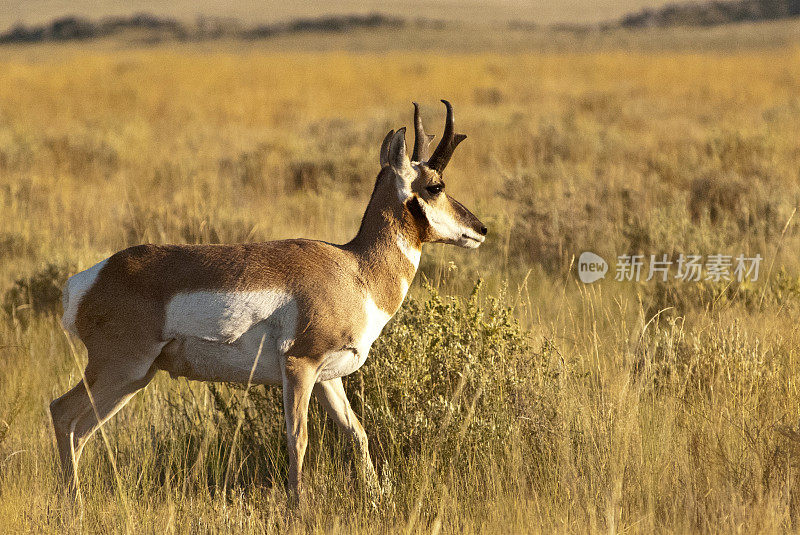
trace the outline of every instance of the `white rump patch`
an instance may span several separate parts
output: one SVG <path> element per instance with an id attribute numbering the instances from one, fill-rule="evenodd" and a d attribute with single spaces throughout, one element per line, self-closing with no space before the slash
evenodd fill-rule
<path id="1" fill-rule="evenodd" d="M 68 279 L 65 287 L 62 293 L 63 314 L 62 319 L 62 325 L 66 330 L 76 336 L 78 335 L 75 325 L 78 308 L 83 297 L 86 293 L 94 284 L 100 272 L 107 262 L 106 259 L 85 270 L 74 275 Z"/>
<path id="2" fill-rule="evenodd" d="M 296 302 L 290 294 L 282 291 L 263 290 L 261 291 L 201 291 L 175 294 L 166 306 L 166 316 L 163 334 L 165 338 L 184 337 L 192 337 L 212 342 L 231 343 L 237 340 L 255 325 L 268 319 L 272 327 L 271 331 L 279 352 L 286 352 L 294 341 L 298 311 Z"/>
<path id="3" fill-rule="evenodd" d="M 397 244 L 399 248 L 404 255 L 414 267 L 416 269 L 418 268 L 421 256 L 421 250 L 414 247 L 406 240 L 405 236 L 402 233 L 397 235 Z"/>

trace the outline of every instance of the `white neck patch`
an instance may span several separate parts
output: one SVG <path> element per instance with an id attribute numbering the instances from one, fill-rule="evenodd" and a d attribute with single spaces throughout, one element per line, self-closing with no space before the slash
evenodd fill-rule
<path id="1" fill-rule="evenodd" d="M 401 279 L 401 291 L 403 298 L 404 300 L 406 296 L 409 289 L 409 284 L 405 279 Z"/>
<path id="2" fill-rule="evenodd" d="M 402 233 L 397 235 L 397 244 L 400 250 L 413 266 L 417 270 L 421 257 L 421 249 L 418 249 L 411 245 Z"/>
<path id="3" fill-rule="evenodd" d="M 386 323 L 391 319 L 391 315 L 379 308 L 370 295 L 366 295 L 365 310 L 367 323 L 362 334 L 359 344 L 363 347 L 363 351 L 365 355 L 373 342 L 377 339 Z"/>

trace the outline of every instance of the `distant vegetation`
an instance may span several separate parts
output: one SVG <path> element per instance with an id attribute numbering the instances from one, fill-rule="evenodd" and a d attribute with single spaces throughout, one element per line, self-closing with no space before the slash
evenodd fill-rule
<path id="1" fill-rule="evenodd" d="M 658 9 L 645 9 L 639 12 L 624 16 L 620 22 L 620 26 L 633 28 L 644 27 L 697 26 L 710 26 L 731 23 L 773 20 L 796 17 L 800 16 L 800 0 L 738 0 L 730 1 L 694 2 L 670 4 Z"/>
<path id="2" fill-rule="evenodd" d="M 173 40 L 206 40 L 226 37 L 248 39 L 255 39 L 306 32 L 343 32 L 361 28 L 395 28 L 403 26 L 406 21 L 401 18 L 374 13 L 363 15 L 356 14 L 297 19 L 287 22 L 244 27 L 238 20 L 200 17 L 194 24 L 187 24 L 176 19 L 159 17 L 149 14 L 137 14 L 127 17 L 111 17 L 96 21 L 74 16 L 59 18 L 45 25 L 31 26 L 18 25 L 0 36 L 0 44 L 13 43 L 30 43 L 46 41 L 60 41 L 83 40 L 115 36 L 126 33 L 140 33 L 144 39 L 152 41 Z"/>
<path id="3" fill-rule="evenodd" d="M 75 16 L 60 17 L 41 25 L 17 25 L 0 35 L 0 44 L 15 44 L 88 40 L 113 37 L 126 37 L 140 43 L 153 43 L 177 41 L 205 41 L 219 39 L 256 40 L 309 33 L 345 33 L 361 29 L 388 29 L 411 28 L 415 30 L 442 30 L 452 26 L 442 20 L 419 18 L 405 18 L 380 13 L 337 15 L 301 18 L 275 23 L 248 25 L 237 19 L 200 16 L 193 23 L 146 13 L 139 13 L 130 16 L 108 17 L 96 20 Z M 508 29 L 532 36 L 558 34 L 570 36 L 577 34 L 613 35 L 612 30 L 623 28 L 668 28 L 684 26 L 709 26 L 733 23 L 800 18 L 800 0 L 735 0 L 728 1 L 694 2 L 668 4 L 658 9 L 647 9 L 626 15 L 618 20 L 599 25 L 571 24 L 540 25 L 535 23 L 515 20 L 508 23 Z"/>

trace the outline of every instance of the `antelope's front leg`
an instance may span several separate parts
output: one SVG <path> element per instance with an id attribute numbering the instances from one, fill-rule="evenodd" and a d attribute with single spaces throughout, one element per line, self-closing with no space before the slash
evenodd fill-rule
<path id="1" fill-rule="evenodd" d="M 316 369 L 302 360 L 294 357 L 288 357 L 282 369 L 283 377 L 283 396 L 287 436 L 287 444 L 289 460 L 289 488 L 295 497 L 299 497 L 302 492 L 302 466 L 308 440 L 307 422 L 309 402 L 316 378 Z"/>
<path id="2" fill-rule="evenodd" d="M 380 491 L 378 477 L 370 457 L 367 436 L 355 413 L 352 409 L 346 395 L 341 377 L 316 383 L 313 390 L 315 396 L 327 413 L 343 431 L 347 432 L 353 439 L 357 452 L 360 457 L 360 472 L 365 481 L 368 490 L 371 494 L 378 495 Z"/>

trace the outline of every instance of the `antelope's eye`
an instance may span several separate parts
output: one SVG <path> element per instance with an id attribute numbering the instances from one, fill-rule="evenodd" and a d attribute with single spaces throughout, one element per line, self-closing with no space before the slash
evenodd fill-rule
<path id="1" fill-rule="evenodd" d="M 444 188 L 444 184 L 439 183 L 441 184 L 436 184 L 426 187 L 426 189 L 429 193 L 433 195 L 437 195 L 441 193 L 442 192 Z"/>

